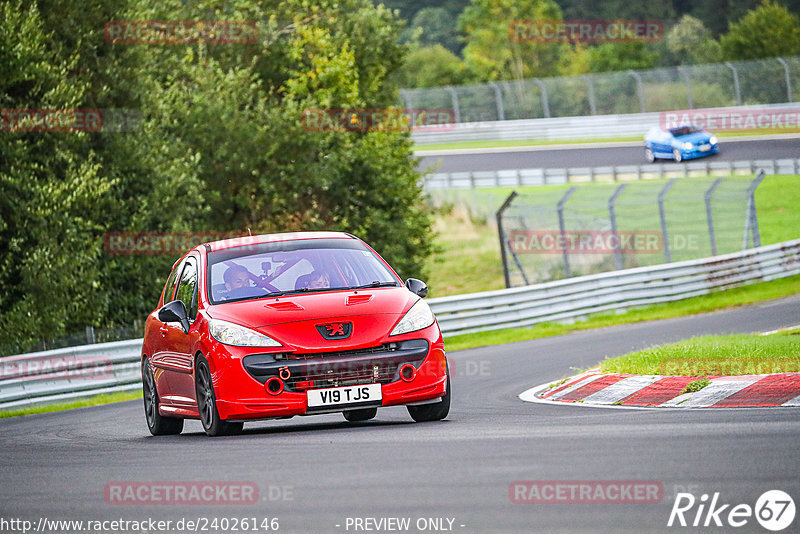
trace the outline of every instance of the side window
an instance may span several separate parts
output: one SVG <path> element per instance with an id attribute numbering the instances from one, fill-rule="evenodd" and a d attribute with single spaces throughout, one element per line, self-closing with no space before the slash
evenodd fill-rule
<path id="1" fill-rule="evenodd" d="M 181 270 L 183 266 L 183 263 L 179 263 L 175 265 L 170 274 L 165 285 L 164 293 L 163 298 L 163 303 L 166 304 L 172 301 L 175 290 L 175 285 L 178 274 Z"/>
<path id="2" fill-rule="evenodd" d="M 197 273 L 196 262 L 191 258 L 186 261 L 178 282 L 178 286 L 176 296 L 176 300 L 182 300 L 186 307 L 189 319 L 192 320 L 196 317 L 198 309 L 197 296 Z"/>

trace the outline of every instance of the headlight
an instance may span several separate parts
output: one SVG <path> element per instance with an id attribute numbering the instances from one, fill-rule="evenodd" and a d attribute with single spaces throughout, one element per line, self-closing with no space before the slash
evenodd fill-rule
<path id="1" fill-rule="evenodd" d="M 213 338 L 222 343 L 227 345 L 249 347 L 279 347 L 282 345 L 275 340 L 265 335 L 245 327 L 225 321 L 214 319 L 209 319 L 209 331 Z"/>
<path id="2" fill-rule="evenodd" d="M 390 335 L 398 335 L 423 329 L 429 327 L 434 321 L 434 316 L 430 308 L 427 303 L 420 299 L 412 306 L 393 330 Z"/>
<path id="3" fill-rule="evenodd" d="M 709 143 L 713 145 L 718 143 L 718 140 L 715 135 L 714 137 L 713 134 L 709 139 Z"/>
<path id="4" fill-rule="evenodd" d="M 693 148 L 693 144 L 690 142 L 686 142 L 682 144 L 682 148 L 685 150 L 690 150 Z"/>

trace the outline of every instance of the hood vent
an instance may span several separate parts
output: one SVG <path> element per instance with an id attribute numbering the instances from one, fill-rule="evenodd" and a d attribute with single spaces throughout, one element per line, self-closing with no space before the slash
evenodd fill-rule
<path id="1" fill-rule="evenodd" d="M 346 300 L 346 305 L 350 306 L 351 305 L 355 305 L 364 303 L 368 302 L 372 299 L 373 295 L 369 294 L 355 294 L 353 295 L 349 295 Z"/>
<path id="2" fill-rule="evenodd" d="M 276 301 L 265 304 L 265 307 L 271 309 L 278 311 L 300 311 L 305 309 L 293 301 Z"/>

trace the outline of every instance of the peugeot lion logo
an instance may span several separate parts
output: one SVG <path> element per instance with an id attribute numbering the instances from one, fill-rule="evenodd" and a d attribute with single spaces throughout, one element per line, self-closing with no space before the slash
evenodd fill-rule
<path id="1" fill-rule="evenodd" d="M 323 337 L 328 340 L 335 340 L 348 338 L 352 331 L 352 322 L 334 322 L 336 323 L 325 324 L 316 326 L 317 329 Z"/>

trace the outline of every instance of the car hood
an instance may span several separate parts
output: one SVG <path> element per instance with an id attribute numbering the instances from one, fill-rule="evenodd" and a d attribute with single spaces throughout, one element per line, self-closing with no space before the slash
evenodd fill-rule
<path id="1" fill-rule="evenodd" d="M 292 295 L 279 297 L 219 304 L 207 309 L 208 317 L 224 320 L 254 329 L 268 335 L 289 346 L 316 350 L 355 346 L 365 346 L 376 343 L 387 336 L 403 315 L 419 298 L 404 287 L 324 292 Z M 345 339 L 337 340 L 325 340 L 316 326 L 339 322 L 352 322 L 351 334 Z"/>
<path id="2" fill-rule="evenodd" d="M 690 142 L 696 144 L 708 142 L 711 136 L 711 134 L 707 132 L 698 132 L 694 133 L 681 136 L 676 136 L 673 138 L 681 143 Z"/>

